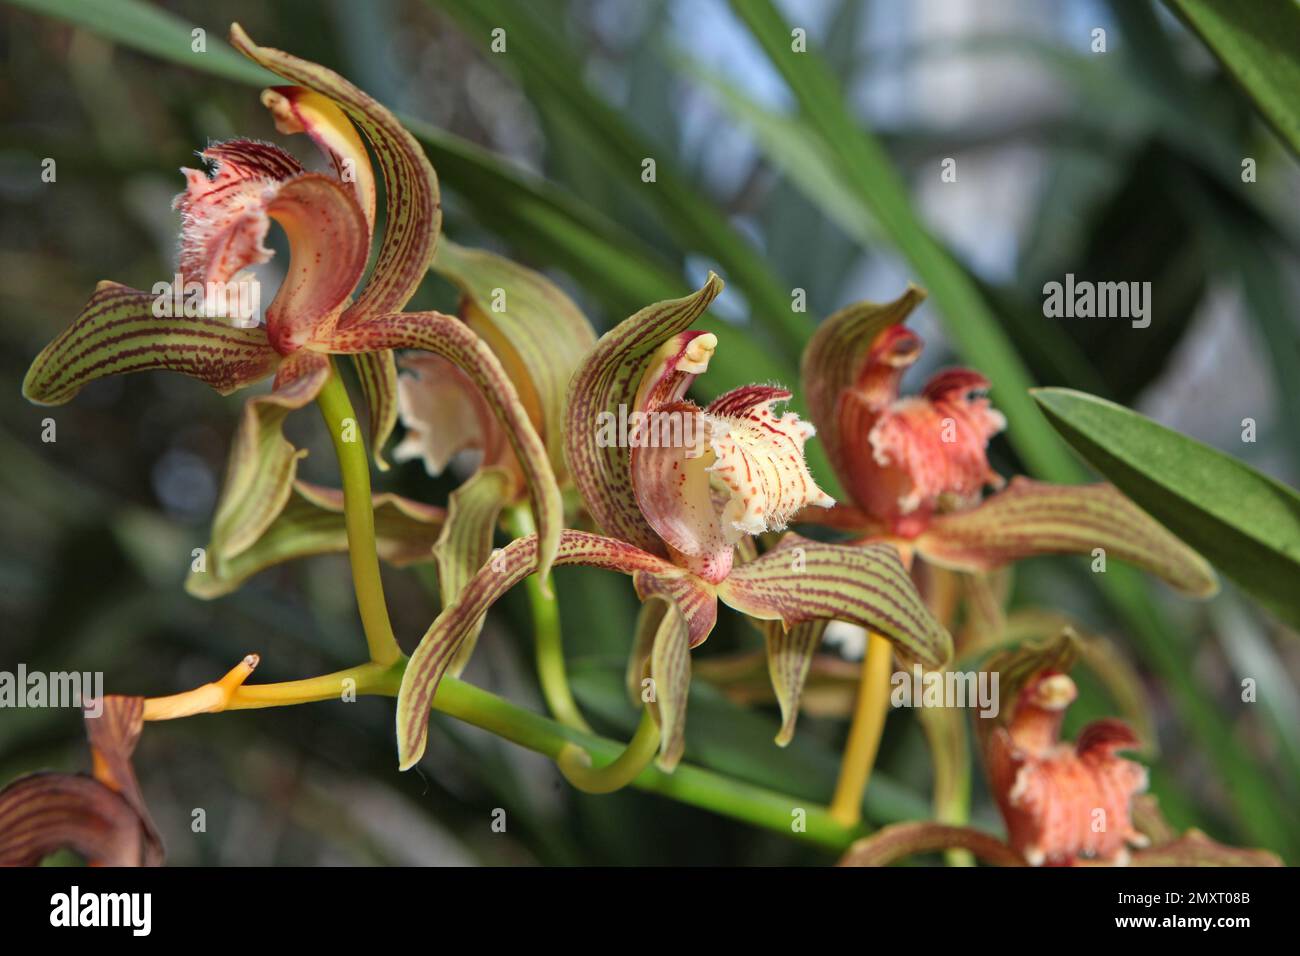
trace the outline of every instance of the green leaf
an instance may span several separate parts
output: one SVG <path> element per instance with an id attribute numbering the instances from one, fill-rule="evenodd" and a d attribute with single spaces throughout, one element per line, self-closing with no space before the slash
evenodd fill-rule
<path id="1" fill-rule="evenodd" d="M 220 554 L 216 540 L 207 547 L 211 563 L 205 570 L 192 570 L 186 582 L 186 590 L 197 598 L 210 599 L 233 592 L 253 575 L 269 567 L 312 555 L 348 552 L 348 541 L 342 492 L 296 480 L 287 504 L 253 544 L 236 555 Z M 396 568 L 434 559 L 433 549 L 443 528 L 445 510 L 388 493 L 372 496 L 378 556 Z"/>
<path id="2" fill-rule="evenodd" d="M 1038 389 L 1033 395 L 1061 434 L 1091 464 L 1125 494 L 1292 627 L 1300 627 L 1300 600 L 1295 589 L 1300 577 L 1300 497 L 1293 490 L 1225 454 L 1164 427 L 1122 406 L 1071 389 Z"/>
<path id="3" fill-rule="evenodd" d="M 1009 438 L 1027 465 L 1045 479 L 1063 482 L 1076 480 L 1079 470 L 1036 412 L 1026 393 L 1032 383 L 1024 366 L 972 278 L 929 233 L 910 203 L 906 186 L 881 145 L 864 128 L 842 98 L 838 82 L 816 51 L 792 52 L 789 27 L 770 0 L 731 0 L 732 10 L 747 27 L 788 84 L 800 108 L 799 118 L 805 136 L 822 143 L 816 154 L 834 157 L 836 172 L 872 211 L 874 220 L 912 267 L 940 310 L 946 330 L 964 360 L 993 381 L 997 406 L 1007 417 Z M 809 196 L 815 202 L 826 201 L 825 190 Z"/>
<path id="4" fill-rule="evenodd" d="M 1300 6 L 1293 0 L 1166 0 L 1166 4 L 1202 39 L 1234 80 L 1247 94 L 1261 114 L 1293 152 L 1300 156 L 1300 53 Z"/>
<path id="5" fill-rule="evenodd" d="M 487 47 L 496 28 L 504 29 L 511 55 L 501 58 L 505 68 L 515 70 L 526 93 L 533 96 L 539 108 L 561 121 L 566 138 L 578 137 L 613 182 L 629 182 L 640 188 L 628 192 L 662 223 L 681 249 L 697 251 L 713 259 L 733 284 L 745 293 L 754 322 L 768 328 L 787 350 L 800 347 L 807 332 L 806 317 L 791 310 L 789 288 L 777 279 L 775 270 L 709 198 L 698 191 L 673 165 L 672 157 L 645 140 L 616 107 L 588 90 L 582 64 L 526 6 L 504 0 L 444 0 L 444 4 L 466 28 L 468 36 Z M 639 182 L 644 159 L 654 158 L 656 174 L 653 184 Z"/>

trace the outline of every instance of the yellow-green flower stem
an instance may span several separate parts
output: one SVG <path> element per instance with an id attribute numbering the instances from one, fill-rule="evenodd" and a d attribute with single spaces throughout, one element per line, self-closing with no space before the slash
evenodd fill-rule
<path id="1" fill-rule="evenodd" d="M 648 767 L 658 751 L 660 740 L 660 731 L 648 708 L 644 708 L 636 733 L 623 752 L 613 761 L 599 768 L 593 767 L 591 755 L 575 743 L 567 743 L 556 758 L 557 766 L 565 778 L 577 789 L 594 794 L 612 793 L 627 786 Z"/>
<path id="2" fill-rule="evenodd" d="M 861 827 L 845 828 L 833 820 L 824 806 L 735 780 L 699 767 L 681 764 L 670 775 L 649 763 L 632 775 L 630 758 L 620 768 L 629 772 L 632 786 L 834 851 L 842 851 L 868 831 Z M 611 767 L 632 752 L 653 757 L 659 731 L 654 730 L 655 745 L 648 744 L 650 733 L 643 725 L 630 746 L 568 727 L 458 679 L 447 676 L 442 679 L 432 704 L 432 709 L 488 731 L 504 739 L 558 761 L 563 754 L 577 748 Z M 342 698 L 351 677 L 356 695 L 397 696 L 407 661 L 403 658 L 386 667 L 370 662 L 322 676 L 296 681 L 259 685 L 241 685 L 234 689 L 225 706 L 206 710 L 266 708 Z"/>
<path id="3" fill-rule="evenodd" d="M 568 681 L 564 655 L 558 601 L 553 588 L 548 588 L 540 577 L 535 574 L 529 576 L 525 582 L 534 628 L 535 655 L 538 677 L 543 697 L 552 716 L 561 723 L 585 733 L 592 733 L 592 729 L 582 715 L 574 698 Z M 535 528 L 531 512 L 526 505 L 516 505 L 507 512 L 506 519 L 510 533 L 514 538 L 524 537 L 534 532 Z"/>
<path id="4" fill-rule="evenodd" d="M 892 646 L 888 640 L 873 631 L 869 636 L 852 721 L 841 764 L 840 773 L 829 809 L 829 815 L 843 827 L 851 828 L 859 825 L 863 799 L 879 747 L 889 703 L 890 681 L 892 666 Z"/>
<path id="5" fill-rule="evenodd" d="M 332 440 L 339 463 L 345 507 L 345 518 L 353 583 L 363 628 L 372 662 L 379 665 L 391 665 L 402 657 L 392 629 L 384 596 L 376 547 L 368 452 L 344 384 L 331 358 L 332 373 L 316 399 Z"/>

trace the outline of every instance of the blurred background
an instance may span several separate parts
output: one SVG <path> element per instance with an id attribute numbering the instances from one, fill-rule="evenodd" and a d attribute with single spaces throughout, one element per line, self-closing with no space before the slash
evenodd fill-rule
<path id="1" fill-rule="evenodd" d="M 446 235 L 505 253 L 556 278 L 600 329 L 719 270 L 729 284 L 710 321 L 724 340 L 701 397 L 756 379 L 797 384 L 797 354 L 818 319 L 857 299 L 891 300 L 912 280 L 933 293 L 913 322 L 929 345 L 909 390 L 941 364 L 977 364 L 994 379 L 993 402 L 1013 407 L 1029 382 L 1067 385 L 1126 403 L 1293 485 L 1300 474 L 1297 166 L 1200 44 L 1161 4 L 1137 0 L 823 0 L 777 4 L 787 23 L 774 34 L 721 0 L 477 0 L 24 2 L 0 6 L 0 307 L 0 669 L 103 670 L 109 692 L 162 695 L 213 680 L 251 650 L 262 654 L 259 681 L 305 677 L 355 663 L 363 645 L 342 555 L 264 571 L 236 594 L 205 604 L 182 590 L 192 548 L 204 546 L 241 398 L 223 399 L 185 378 L 160 373 L 99 382 L 56 411 L 23 402 L 20 381 L 36 352 L 72 320 L 100 278 L 144 288 L 172 273 L 178 220 L 169 205 L 197 148 L 236 135 L 270 139 L 309 159 L 302 143 L 277 135 L 225 33 L 235 19 L 258 41 L 335 68 L 416 125 L 443 182 Z M 566 786 L 548 761 L 437 714 L 419 770 L 397 773 L 390 699 L 364 699 L 149 725 L 134 762 L 174 864 L 812 864 L 835 855 L 651 795 L 584 796 Z M 1011 605 L 1063 610 L 1115 643 L 1140 676 L 1140 698 L 1159 735 L 1152 783 L 1171 822 L 1300 860 L 1300 644 L 1229 585 L 1212 603 L 1194 606 L 1119 568 L 1107 590 L 1074 558 L 1020 564 Z M 702 678 L 762 646 L 752 629 L 728 612 L 696 658 L 686 759 L 799 797 L 828 800 L 845 729 L 832 682 L 788 749 L 774 747 L 775 707 L 743 688 Z M 557 581 L 576 695 L 600 731 L 626 739 L 637 719 L 620 688 L 637 602 L 622 576 L 562 569 Z M 928 817 L 931 774 L 925 740 L 911 712 L 892 713 L 868 799 L 869 823 Z M 0 783 L 35 768 L 84 769 L 89 761 L 79 716 L 68 710 L 0 712 Z M 493 611 L 466 678 L 538 711 L 525 595 L 514 592 Z M 861 166 L 831 171 L 826 141 L 763 45 L 796 27 L 829 81 L 819 92 L 854 117 Z M 1065 277 L 1152 282 L 1152 325 L 1136 331 L 1126 321 L 1045 319 L 1042 286 Z M 1038 420 L 1014 443 L 998 438 L 993 461 L 1000 473 L 1079 478 L 1078 465 Z M 408 652 L 438 611 L 428 575 L 384 569 L 394 623 Z M 327 439 L 315 414 L 291 417 L 286 434 L 310 451 L 305 479 L 337 485 Z M 454 485 L 406 463 L 378 484 L 438 504 Z M 1086 675 L 1066 733 L 1117 704 Z M 450 287 L 431 275 L 412 307 L 454 307 Z M 976 771 L 973 822 L 1002 832 Z M 1028 379 L 1001 375 L 996 355 L 1018 356 Z M 1241 703 L 1241 678 L 1258 680 L 1258 702 Z M 41 442 L 44 418 L 56 419 L 57 442 Z M 190 28 L 206 30 L 206 51 L 192 51 Z M 493 809 L 507 810 L 507 832 L 492 832 Z M 57 180 L 42 181 L 42 159 L 56 159 Z M 205 810 L 206 832 L 190 832 L 194 809 Z M 1243 419 L 1255 421 L 1257 441 L 1242 442 Z M 655 182 L 642 181 L 643 158 L 655 159 Z M 827 647 L 826 674 L 842 671 Z"/>

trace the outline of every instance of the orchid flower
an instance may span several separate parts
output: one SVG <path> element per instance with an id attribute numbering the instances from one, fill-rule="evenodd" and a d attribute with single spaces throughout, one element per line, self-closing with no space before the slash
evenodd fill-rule
<path id="1" fill-rule="evenodd" d="M 789 627 L 814 618 L 840 618 L 884 633 L 906 655 L 935 668 L 948 659 L 952 639 L 923 606 L 891 544 L 844 548 L 788 535 L 761 557 L 752 549 L 752 536 L 781 529 L 802 509 L 833 504 L 808 473 L 802 449 L 814 430 L 794 414 L 776 409 L 791 393 L 765 384 L 741 387 L 700 408 L 684 396 L 697 377 L 706 371 L 717 339 L 689 328 L 721 291 L 722 282 L 713 275 L 694 295 L 649 306 L 604 335 L 588 353 L 569 382 L 563 429 L 567 470 L 601 534 L 564 530 L 555 563 L 593 566 L 629 573 L 644 607 L 629 669 L 629 682 L 639 692 L 645 679 L 653 682 L 651 714 L 660 725 L 660 766 L 670 770 L 681 757 L 690 650 L 705 640 L 715 624 L 718 599 L 745 614 Z M 439 683 L 478 620 L 501 595 L 537 569 L 538 540 L 530 534 L 496 553 L 433 624 L 408 662 L 398 697 L 398 742 L 402 769 L 411 767 L 424 751 L 429 707 Z M 614 425 L 631 422 L 623 436 Z"/>
<path id="2" fill-rule="evenodd" d="M 892 543 L 910 564 L 916 556 L 936 567 L 981 576 L 1027 557 L 1050 554 L 1098 554 L 1127 561 L 1155 573 L 1184 594 L 1206 598 L 1218 588 L 1210 565 L 1109 484 L 1062 486 L 1016 477 L 1008 484 L 988 466 L 987 444 L 1006 424 L 983 393 L 993 385 L 975 370 L 950 369 L 937 372 L 917 395 L 901 395 L 902 376 L 920 357 L 924 343 L 904 324 L 925 293 L 912 286 L 897 300 L 884 304 L 862 302 L 845 308 L 823 322 L 805 350 L 801 369 L 805 396 L 833 467 L 850 498 L 829 510 L 806 509 L 797 520 L 841 529 L 860 544 Z M 790 676 L 777 694 L 785 720 L 783 739 L 792 734 L 804 679 L 822 627 L 811 624 L 781 637 L 769 638 L 769 655 L 786 662 L 772 671 Z"/>
<path id="3" fill-rule="evenodd" d="M 996 656 L 986 665 L 1001 674 L 1004 692 L 1013 698 L 1013 705 L 996 720 L 974 717 L 985 760 L 988 782 L 1009 834 L 1006 843 L 978 830 L 934 822 L 912 822 L 890 826 L 853 845 L 840 864 L 878 866 L 917 853 L 959 848 L 997 865 L 1278 866 L 1282 862 L 1270 852 L 1223 846 L 1195 830 L 1178 837 L 1161 818 L 1153 798 L 1141 798 L 1149 778 L 1145 767 L 1118 754 L 1138 747 L 1139 737 L 1123 720 L 1100 718 L 1082 728 L 1073 744 L 1059 740 L 1065 712 L 1077 696 L 1077 687 L 1068 674 L 1081 646 L 1073 635 L 1066 632 L 1046 644 L 1026 644 Z"/>
<path id="4" fill-rule="evenodd" d="M 143 727 L 144 698 L 109 695 L 103 698 L 99 716 L 84 715 L 93 757 L 92 775 L 46 772 L 27 774 L 0 790 L 0 866 L 37 866 L 44 857 L 60 849 L 70 849 L 93 865 L 122 866 L 161 866 L 164 856 L 163 844 L 143 798 L 130 761 Z"/>
<path id="5" fill-rule="evenodd" d="M 371 444 L 376 460 L 397 419 L 397 383 L 393 349 L 418 349 L 439 356 L 474 383 L 510 446 L 542 535 L 542 567 L 550 563 L 562 523 L 561 500 L 545 447 L 503 364 L 464 321 L 434 312 L 402 313 L 433 259 L 441 218 L 437 179 L 421 148 L 388 110 L 343 78 L 323 67 L 273 49 L 256 46 L 236 23 L 230 33 L 235 48 L 292 84 L 268 89 L 261 96 L 281 133 L 305 133 L 326 157 L 329 173 L 309 172 L 288 153 L 269 143 L 241 138 L 211 145 L 200 153 L 207 170 L 185 169 L 186 189 L 175 199 L 182 218 L 178 271 L 184 286 L 204 289 L 202 314 L 157 316 L 158 294 L 102 281 L 76 321 L 37 356 L 24 382 L 24 394 L 34 402 L 60 405 L 96 378 L 151 369 L 179 370 L 226 395 L 274 375 L 272 392 L 248 399 L 235 440 L 210 545 L 213 579 L 191 587 L 199 593 L 224 593 L 262 564 L 261 558 L 236 564 L 290 506 L 301 512 L 319 508 L 337 527 L 338 501 L 329 491 L 294 483 L 300 452 L 280 434 L 285 415 L 322 396 L 332 378 L 332 355 L 354 355 L 370 411 Z M 229 299 L 228 285 L 249 280 L 248 270 L 272 257 L 264 242 L 272 220 L 284 230 L 291 251 L 285 277 L 261 324 L 246 328 L 209 313 Z M 402 528 L 419 540 L 441 524 L 442 512 L 390 499 Z M 326 413 L 336 445 L 357 427 L 340 384 Z M 385 211 L 382 237 L 375 242 L 377 196 L 381 180 Z M 398 535 L 388 552 L 407 554 Z M 373 253 L 374 265 L 366 282 L 356 291 Z M 367 155 L 366 142 L 376 158 L 378 176 Z"/>

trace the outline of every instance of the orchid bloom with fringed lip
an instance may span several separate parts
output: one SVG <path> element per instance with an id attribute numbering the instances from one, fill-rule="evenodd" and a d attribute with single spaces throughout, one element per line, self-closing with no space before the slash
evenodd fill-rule
<path id="1" fill-rule="evenodd" d="M 160 866 L 164 858 L 164 847 L 144 800 L 130 761 L 143 728 L 144 698 L 105 695 L 99 716 L 84 715 L 93 758 L 92 774 L 41 772 L 24 775 L 0 790 L 0 866 L 37 866 L 46 857 L 60 849 L 72 850 L 93 866 Z"/>
<path id="2" fill-rule="evenodd" d="M 939 371 L 916 396 L 901 395 L 902 376 L 920 357 L 923 341 L 903 324 L 925 294 L 912 286 L 898 300 L 883 304 L 861 301 L 823 321 L 804 352 L 801 371 L 804 393 L 830 461 L 851 500 L 828 510 L 806 509 L 797 520 L 847 531 L 859 544 L 893 543 L 906 558 L 917 556 L 938 567 L 972 575 L 987 574 L 1019 559 L 1046 554 L 1093 554 L 1095 549 L 1151 571 L 1188 596 L 1209 597 L 1218 588 L 1210 565 L 1109 484 L 1062 486 L 1015 478 L 1007 486 L 987 463 L 987 442 L 1007 424 L 984 394 L 993 384 L 977 372 L 962 368 Z M 792 738 L 803 684 L 825 624 L 814 622 L 783 634 L 766 629 L 770 664 L 784 721 L 778 743 Z M 1000 489 L 982 498 L 985 487 Z"/>
<path id="3" fill-rule="evenodd" d="M 944 664 L 951 651 L 951 638 L 926 610 L 892 546 L 844 547 L 785 535 L 777 546 L 758 557 L 749 542 L 752 535 L 781 528 L 802 508 L 832 504 L 807 471 L 802 449 L 814 430 L 795 415 L 774 410 L 791 393 L 769 385 L 737 388 L 701 408 L 684 398 L 688 387 L 706 370 L 717 341 L 713 335 L 689 330 L 721 290 L 722 282 L 712 274 L 704 286 L 691 296 L 650 306 L 602 336 L 569 382 L 564 433 L 568 471 L 601 534 L 566 529 L 561 537 L 555 564 L 579 564 L 629 573 L 644 605 L 628 673 L 630 687 L 652 677 L 657 693 L 651 709 L 661 729 L 660 766 L 670 770 L 681 757 L 690 649 L 705 640 L 715 624 L 718 599 L 743 613 L 788 627 L 813 618 L 838 618 L 869 627 L 894 640 L 903 653 L 932 667 Z M 511 587 L 537 569 L 537 539 L 530 534 L 499 550 L 436 620 L 410 658 L 399 693 L 397 723 L 401 768 L 410 768 L 424 752 L 430 703 L 439 683 L 484 612 Z M 627 445 L 610 439 L 609 423 L 620 418 L 644 426 L 629 432 Z M 681 438 L 655 444 L 650 422 Z"/>
<path id="4" fill-rule="evenodd" d="M 273 391 L 248 400 L 232 453 L 210 549 L 215 563 L 232 562 L 257 542 L 294 495 L 328 509 L 337 505 L 326 490 L 295 486 L 298 452 L 279 433 L 285 415 L 315 399 L 332 372 L 330 354 L 354 355 L 370 409 L 371 441 L 376 460 L 397 418 L 394 348 L 420 349 L 443 357 L 471 379 L 502 426 L 530 494 L 543 542 L 542 564 L 549 564 L 563 520 L 560 495 L 544 447 L 509 376 L 489 347 L 461 320 L 434 312 L 402 313 L 434 257 L 441 219 L 437 178 L 421 148 L 389 111 L 335 72 L 277 50 L 256 46 L 236 23 L 230 41 L 246 56 L 295 85 L 266 89 L 261 97 L 282 133 L 306 133 L 330 163 L 332 174 L 307 172 L 291 155 L 270 143 L 231 139 L 201 152 L 209 171 L 185 170 L 187 188 L 175 201 L 182 215 L 179 269 L 185 283 L 234 283 L 272 255 L 263 242 L 273 219 L 289 239 L 290 260 L 263 327 L 244 328 L 208 315 L 154 317 L 156 294 L 102 281 L 75 323 L 37 356 L 24 382 L 24 395 L 41 404 L 68 402 L 85 384 L 104 376 L 153 369 L 179 370 L 227 394 L 275 374 Z M 353 296 L 371 253 L 378 187 L 362 135 L 375 155 L 384 187 L 385 222 L 372 273 L 358 295 Z"/>
<path id="5" fill-rule="evenodd" d="M 1280 866 L 1282 862 L 1269 851 L 1231 847 L 1217 843 L 1196 829 L 1178 836 L 1161 817 L 1153 797 L 1142 797 L 1149 776 L 1145 767 L 1118 754 L 1140 747 L 1138 735 L 1123 720 L 1098 718 L 1081 729 L 1074 744 L 1059 738 L 1066 710 L 1077 697 L 1077 686 L 1065 671 L 1074 663 L 1077 645 L 1066 635 L 1044 647 L 1022 647 L 1002 654 L 988 665 L 1003 672 L 1003 692 L 1015 700 L 1002 721 L 989 729 L 976 717 L 989 787 L 1005 823 L 1008 836 L 1005 842 L 982 831 L 928 820 L 890 825 L 855 843 L 840 863 L 849 866 L 881 866 L 915 854 L 961 848 L 989 863 L 1004 866 L 1136 865 L 1141 866 Z"/>
<path id="6" fill-rule="evenodd" d="M 1147 768 L 1118 756 L 1119 751 L 1137 748 L 1141 741 L 1124 721 L 1106 717 L 1084 727 L 1074 745 L 1059 741 L 1065 711 L 1078 695 L 1074 681 L 1064 673 L 1048 670 L 1039 673 L 1020 691 L 1009 723 L 992 731 L 986 747 L 989 783 L 1007 827 L 1010 845 L 1031 865 L 1065 865 L 1084 858 L 1122 865 L 1128 862 L 1128 847 L 1143 847 L 1150 841 L 1135 829 L 1129 814 L 1132 798 L 1147 788 Z"/>

